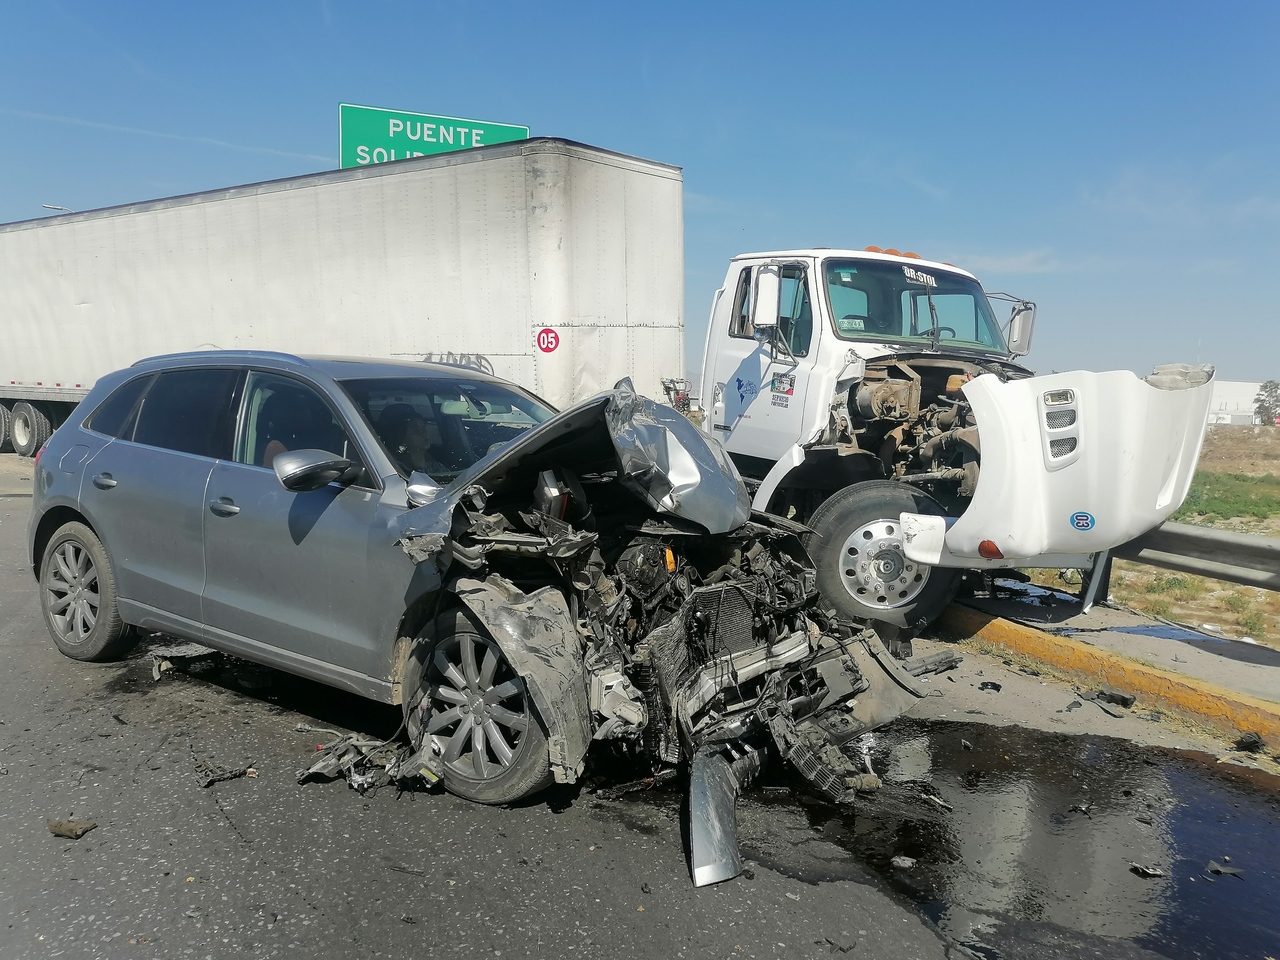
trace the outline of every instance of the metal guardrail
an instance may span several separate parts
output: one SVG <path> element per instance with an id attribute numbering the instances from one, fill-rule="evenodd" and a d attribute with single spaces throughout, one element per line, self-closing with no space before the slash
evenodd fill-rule
<path id="1" fill-rule="evenodd" d="M 1113 557 L 1239 584 L 1280 591 L 1280 538 L 1243 534 L 1174 522 L 1166 522 L 1148 533 L 1111 551 Z"/>

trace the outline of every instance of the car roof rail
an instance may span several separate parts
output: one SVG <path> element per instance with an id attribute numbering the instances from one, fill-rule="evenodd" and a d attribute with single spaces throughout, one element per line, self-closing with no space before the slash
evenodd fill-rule
<path id="1" fill-rule="evenodd" d="M 309 366 L 308 362 L 300 356 L 277 351 L 221 349 L 179 352 L 143 358 L 136 361 L 132 366 L 161 361 L 170 362 L 194 359 L 204 360 L 219 359 L 242 361 L 257 360 L 272 360 L 281 361 L 298 366 Z"/>

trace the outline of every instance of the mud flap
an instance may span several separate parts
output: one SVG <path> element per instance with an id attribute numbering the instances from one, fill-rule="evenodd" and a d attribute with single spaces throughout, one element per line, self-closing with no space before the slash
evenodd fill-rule
<path id="1" fill-rule="evenodd" d="M 461 579 L 456 584 L 456 595 L 474 613 L 496 641 L 514 669 L 526 683 L 540 719 L 546 727 L 553 776 L 558 783 L 573 783 L 581 773 L 591 740 L 587 686 L 579 635 L 563 593 L 549 586 L 525 595 L 509 581 L 494 574 L 484 581 Z"/>

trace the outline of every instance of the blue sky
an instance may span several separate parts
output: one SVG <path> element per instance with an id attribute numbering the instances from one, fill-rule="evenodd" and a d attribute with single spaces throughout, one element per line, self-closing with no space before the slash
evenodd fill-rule
<path id="1" fill-rule="evenodd" d="M 733 253 L 791 246 L 893 246 L 970 268 L 988 287 L 1036 300 L 1040 308 L 1031 365 L 1039 370 L 1132 368 L 1144 374 L 1156 362 L 1213 362 L 1224 379 L 1280 379 L 1280 315 L 1273 290 L 1280 258 L 1280 3 L 821 3 L 629 4 L 333 2 L 0 2 L 0 223 L 45 215 L 45 202 L 80 210 L 328 169 L 337 166 L 337 104 L 347 102 L 529 125 L 534 135 L 560 136 L 682 166 L 685 179 L 686 331 L 690 367 L 696 366 L 712 295 Z"/>

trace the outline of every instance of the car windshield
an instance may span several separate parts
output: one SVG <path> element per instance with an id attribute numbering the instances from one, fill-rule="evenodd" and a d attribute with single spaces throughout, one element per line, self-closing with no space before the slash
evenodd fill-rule
<path id="1" fill-rule="evenodd" d="M 980 285 L 970 277 L 935 268 L 872 260 L 831 259 L 825 263 L 825 284 L 836 335 L 842 339 L 900 342 L 926 342 L 1001 353 L 1008 352 L 990 304 Z"/>
<path id="2" fill-rule="evenodd" d="M 425 473 L 438 483 L 445 484 L 487 454 L 555 415 L 553 410 L 529 394 L 511 385 L 449 378 L 413 378 L 345 380 L 339 384 L 357 406 L 404 478 L 416 471 Z"/>

